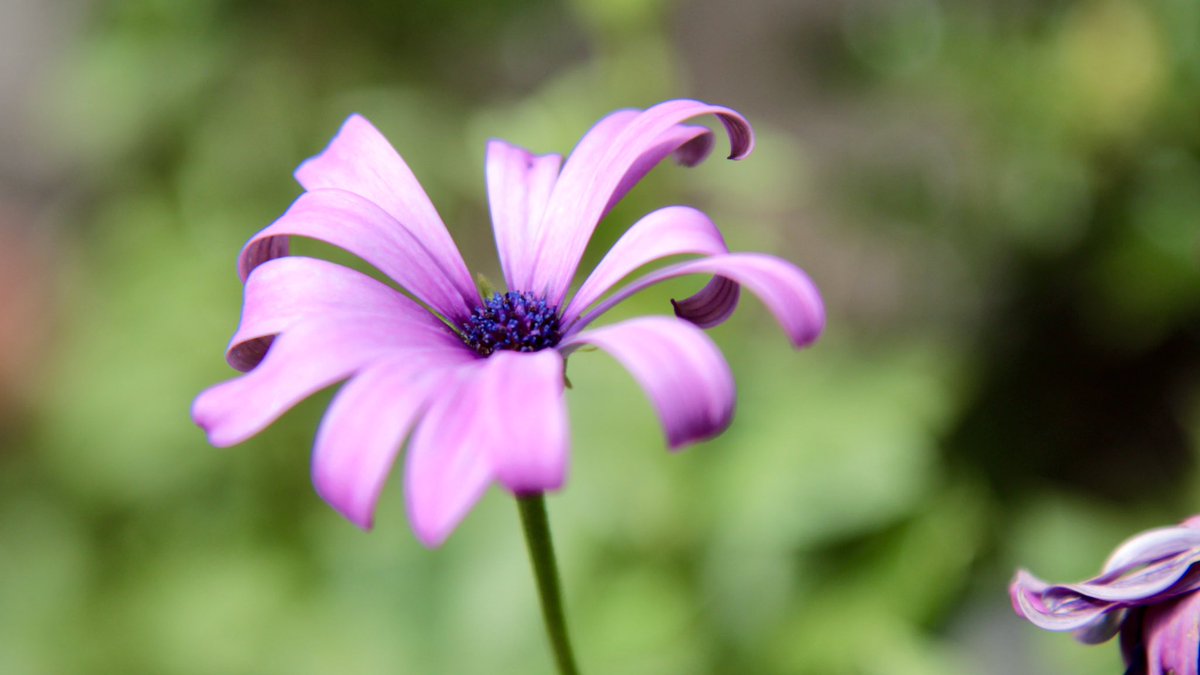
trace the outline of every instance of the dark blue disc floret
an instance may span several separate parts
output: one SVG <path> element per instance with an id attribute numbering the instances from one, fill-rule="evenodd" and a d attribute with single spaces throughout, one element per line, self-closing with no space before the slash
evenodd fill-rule
<path id="1" fill-rule="evenodd" d="M 463 338 L 467 345 L 484 357 L 498 350 L 532 352 L 555 346 L 561 338 L 561 325 L 557 310 L 542 298 L 530 292 L 511 292 L 497 293 L 474 310 L 470 318 L 461 326 Z"/>

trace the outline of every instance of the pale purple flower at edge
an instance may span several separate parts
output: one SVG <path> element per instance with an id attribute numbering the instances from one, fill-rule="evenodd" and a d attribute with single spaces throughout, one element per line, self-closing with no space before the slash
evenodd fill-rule
<path id="1" fill-rule="evenodd" d="M 1051 585 L 1020 569 L 1009 589 L 1015 612 L 1037 626 L 1050 631 L 1072 631 L 1077 639 L 1086 643 L 1101 643 L 1120 633 L 1121 648 L 1129 675 L 1199 675 L 1200 664 L 1200 570 L 1200 516 L 1194 516 L 1178 526 L 1149 530 L 1129 539 L 1114 551 L 1097 577 L 1077 584 Z"/>
<path id="2" fill-rule="evenodd" d="M 193 416 L 215 446 L 233 446 L 260 432 L 295 404 L 321 389 L 346 379 L 322 420 L 315 443 L 312 470 L 316 491 L 338 511 L 365 530 L 371 527 L 379 494 L 406 438 L 405 504 L 416 535 L 427 546 L 439 546 L 493 481 L 516 494 L 559 489 L 567 476 L 569 436 L 564 386 L 565 358 L 582 346 L 599 347 L 623 365 L 646 392 L 674 449 L 717 435 L 731 423 L 735 395 L 732 374 L 717 347 L 700 328 L 716 325 L 733 313 L 742 286 L 759 297 L 797 348 L 812 343 L 824 327 L 824 309 L 817 290 L 800 268 L 770 255 L 730 252 L 711 219 L 690 207 L 670 206 L 650 213 L 630 227 L 568 300 L 568 291 L 593 230 L 605 215 L 652 167 L 671 154 L 685 166 L 702 162 L 714 145 L 711 130 L 681 123 L 706 113 L 716 115 L 729 134 L 732 160 L 746 157 L 754 146 L 752 129 L 736 111 L 693 101 L 678 99 L 644 110 L 621 110 L 602 119 L 583 137 L 565 163 L 556 155 L 537 156 L 497 139 L 487 144 L 486 181 L 496 243 L 509 293 L 482 299 L 445 225 L 408 167 L 384 137 L 361 116 L 351 116 L 325 151 L 300 165 L 295 174 L 305 191 L 283 216 L 249 240 L 241 254 L 238 268 L 245 285 L 242 319 L 227 351 L 227 361 L 245 374 L 203 392 L 193 405 Z M 663 280 L 692 273 L 714 277 L 696 296 L 673 303 L 676 316 L 642 317 L 592 328 L 592 320 L 634 293 Z M 326 261 L 287 255 L 291 235 L 318 239 L 346 250 L 376 267 L 419 302 L 359 272 Z M 684 254 L 698 257 L 661 268 L 623 286 L 621 281 L 647 263 Z"/>

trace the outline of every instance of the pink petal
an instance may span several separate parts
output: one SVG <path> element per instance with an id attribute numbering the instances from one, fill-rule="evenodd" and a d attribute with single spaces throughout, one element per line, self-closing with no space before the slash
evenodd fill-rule
<path id="1" fill-rule="evenodd" d="M 773 314 L 795 346 L 806 346 L 816 340 L 823 328 L 825 319 L 824 307 L 820 295 L 815 286 L 804 272 L 787 261 L 769 255 L 750 253 L 731 253 L 678 263 L 649 274 L 616 292 L 567 329 L 568 334 L 576 332 L 623 300 L 648 287 L 665 280 L 688 274 L 709 274 L 727 278 L 745 287 L 757 296 Z M 723 309 L 718 306 L 716 314 L 720 315 Z"/>
<path id="2" fill-rule="evenodd" d="M 1200 549 L 1192 549 L 1146 564 L 1138 564 L 1126 572 L 1116 571 L 1085 582 L 1050 586 L 1042 594 L 1048 600 L 1079 595 L 1102 601 L 1148 604 L 1161 594 L 1176 594 L 1189 591 L 1200 585 L 1200 577 L 1181 583 L 1191 566 L 1200 561 Z"/>
<path id="3" fill-rule="evenodd" d="M 533 229 L 539 223 L 557 176 L 563 159 L 558 155 L 537 156 L 520 148 L 498 140 L 491 140 L 488 145 L 486 160 L 487 187 L 492 221 L 501 264 L 509 288 L 526 288 L 529 282 L 533 250 Z"/>
<path id="4" fill-rule="evenodd" d="M 428 547 L 440 546 L 486 490 L 492 476 L 488 453 L 478 446 L 481 436 L 478 426 L 485 409 L 485 403 L 476 384 L 487 361 L 482 360 L 455 370 L 443 383 L 443 388 L 435 393 L 428 410 L 417 427 L 409 444 L 404 477 L 405 498 L 409 520 L 418 539 Z"/>
<path id="5" fill-rule="evenodd" d="M 1027 618 L 1018 597 L 1023 594 L 1040 599 L 1041 593 L 1049 586 L 1045 582 L 1023 569 L 1018 569 L 1014 578 L 1009 587 L 1010 597 L 1014 611 L 1020 616 Z"/>
<path id="6" fill-rule="evenodd" d="M 269 261 L 256 268 L 246 281 L 241 323 L 231 341 L 226 357 L 231 366 L 242 371 L 249 371 L 261 361 L 274 336 L 301 321 L 324 318 L 335 322 L 342 317 L 403 317 L 412 324 L 411 331 L 422 325 L 428 328 L 429 340 L 453 343 L 457 340 L 444 324 L 422 307 L 394 289 L 354 270 L 326 261 L 303 257 L 289 257 Z"/>
<path id="7" fill-rule="evenodd" d="M 568 441 L 566 408 L 563 393 L 562 357 L 552 349 L 534 353 L 498 352 L 487 359 L 457 370 L 455 381 L 447 383 L 416 430 L 409 449 L 405 479 L 408 510 L 417 537 L 429 547 L 440 545 L 468 512 L 494 478 L 516 493 L 559 489 L 566 478 Z"/>
<path id="8" fill-rule="evenodd" d="M 456 322 L 465 320 L 479 301 L 478 293 L 460 259 L 444 258 L 421 233 L 410 229 L 371 201 L 355 193 L 337 189 L 322 189 L 303 193 L 284 215 L 252 238 L 243 249 L 239 262 L 240 272 L 244 281 L 253 269 L 270 259 L 276 238 L 283 236 L 304 236 L 323 241 L 351 252 L 376 267 L 433 309 Z"/>
<path id="9" fill-rule="evenodd" d="M 564 484 L 567 472 L 569 439 L 567 410 L 564 392 L 564 361 L 559 351 L 548 349 L 534 353 L 498 352 L 489 357 L 479 384 L 489 403 L 492 425 L 489 431 L 492 438 L 483 445 L 491 450 L 491 459 L 496 479 L 515 494 L 559 489 Z"/>
<path id="10" fill-rule="evenodd" d="M 642 111 L 634 109 L 621 109 L 613 112 L 602 118 L 586 132 L 568 156 L 561 175 L 575 177 L 594 171 L 594 167 L 599 163 L 621 133 Z"/>
<path id="11" fill-rule="evenodd" d="M 628 369 L 646 392 L 664 427 L 669 445 L 673 450 L 715 436 L 727 428 L 732 419 L 735 397 L 735 384 L 728 365 L 712 340 L 700 329 L 688 323 L 665 317 L 643 317 L 572 335 L 559 346 L 567 353 L 584 345 L 593 345 L 609 353 Z"/>
<path id="12" fill-rule="evenodd" d="M 673 155 L 679 164 L 689 167 L 699 164 L 710 154 L 714 144 L 713 133 L 705 127 L 676 125 L 663 133 L 656 144 L 650 148 L 627 169 L 608 201 L 598 221 L 614 206 L 656 165 L 669 155 Z M 643 111 L 632 109 L 614 111 L 598 121 L 581 139 L 569 156 L 562 173 L 574 180 L 587 180 L 579 177 L 594 172 L 621 133 Z M 532 223 L 535 240 L 540 241 L 545 235 L 540 220 Z M 557 229 L 561 225 L 556 223 L 544 223 L 546 230 Z M 526 283 L 518 287 L 531 287 Z"/>
<path id="13" fill-rule="evenodd" d="M 1200 530 L 1184 525 L 1157 528 L 1145 531 L 1125 541 L 1110 555 L 1103 568 L 1103 572 L 1109 572 L 1133 565 L 1140 564 L 1191 550 L 1200 550 Z"/>
<path id="14" fill-rule="evenodd" d="M 1141 641 L 1141 637 L 1127 634 L 1132 630 L 1141 630 L 1136 624 L 1143 615 L 1147 620 L 1146 643 L 1152 653 L 1156 650 L 1150 643 L 1156 638 L 1149 629 L 1150 615 L 1162 616 L 1160 609 L 1178 604 L 1177 597 L 1193 597 L 1200 586 L 1200 574 L 1193 569 L 1200 561 L 1200 533 L 1188 522 L 1184 526 L 1161 528 L 1144 532 L 1124 542 L 1110 557 L 1101 575 L 1082 583 L 1050 585 L 1020 569 L 1009 590 L 1016 612 L 1044 630 L 1075 631 L 1076 639 L 1091 643 L 1108 639 L 1120 628 L 1123 648 L 1127 660 L 1138 658 L 1130 646 Z M 1172 637 L 1159 644 L 1164 666 L 1183 667 L 1180 656 L 1189 654 L 1192 661 L 1188 667 L 1195 668 L 1196 646 L 1195 629 L 1189 629 L 1191 638 L 1180 653 L 1172 652 L 1180 643 Z M 1164 631 L 1168 633 L 1180 626 L 1169 621 Z"/>
<path id="15" fill-rule="evenodd" d="M 466 350 L 433 353 L 418 361 L 406 354 L 398 358 L 388 358 L 371 364 L 342 387 L 325 414 L 317 435 L 312 464 L 313 480 L 318 494 L 347 518 L 365 530 L 372 527 L 376 505 L 403 441 L 450 369 L 476 360 L 475 356 Z"/>
<path id="16" fill-rule="evenodd" d="M 443 267 L 446 276 L 465 298 L 473 298 L 476 292 L 472 279 L 458 249 L 433 205 L 408 166 L 383 135 L 366 119 L 356 114 L 349 117 L 326 149 L 318 155 L 302 163 L 295 172 L 296 179 L 308 191 L 330 188 L 352 192 L 377 205 L 410 232 L 427 250 L 429 256 Z"/>
<path id="17" fill-rule="evenodd" d="M 193 404 L 192 417 L 208 434 L 210 443 L 221 448 L 239 443 L 256 434 L 297 403 L 317 391 L 344 379 L 371 361 L 390 354 L 405 353 L 412 359 L 437 358 L 442 354 L 460 349 L 444 342 L 427 340 L 429 333 L 425 325 L 414 326 L 402 316 L 392 317 L 341 317 L 336 320 L 311 320 L 294 325 L 275 339 L 265 358 L 254 370 L 202 392 Z"/>
<path id="18" fill-rule="evenodd" d="M 1052 631 L 1066 631 L 1085 630 L 1096 622 L 1102 620 L 1103 615 L 1116 607 L 1116 603 L 1089 599 L 1083 596 L 1077 596 L 1054 603 L 1046 603 L 1043 596 L 1047 585 L 1024 570 L 1018 570 L 1016 578 L 1010 586 L 1010 595 L 1015 611 L 1038 627 Z"/>
<path id="19" fill-rule="evenodd" d="M 1199 642 L 1200 638 L 1200 592 L 1192 594 L 1147 608 L 1144 617 L 1143 636 L 1145 641 L 1148 675 L 1198 675 Z"/>
<path id="20" fill-rule="evenodd" d="M 621 111 L 606 118 L 584 137 L 565 165 L 548 203 L 537 237 L 537 253 L 530 290 L 545 293 L 549 302 L 560 305 L 588 241 L 598 222 L 611 206 L 656 163 L 672 152 L 679 151 L 684 162 L 695 163 L 705 154 L 704 132 L 691 128 L 679 128 L 679 123 L 698 115 L 715 114 L 722 121 L 731 139 L 731 159 L 744 158 L 753 149 L 753 133 L 748 123 L 736 111 L 691 100 L 678 100 L 663 103 L 639 113 Z"/>
<path id="21" fill-rule="evenodd" d="M 708 157 L 716 143 L 712 133 L 706 126 L 676 125 L 661 135 L 655 145 L 645 149 L 626 171 L 609 199 L 597 221 L 602 220 L 621 199 L 630 191 L 656 166 L 667 157 L 673 155 L 679 164 L 686 167 L 694 167 Z"/>
<path id="22" fill-rule="evenodd" d="M 563 322 L 568 325 L 579 317 L 581 313 L 622 279 L 646 264 L 665 257 L 687 254 L 711 255 L 729 252 L 723 238 L 714 223 L 703 213 L 690 207 L 672 206 L 652 212 L 633 225 L 613 246 L 585 281 L 563 313 Z"/>

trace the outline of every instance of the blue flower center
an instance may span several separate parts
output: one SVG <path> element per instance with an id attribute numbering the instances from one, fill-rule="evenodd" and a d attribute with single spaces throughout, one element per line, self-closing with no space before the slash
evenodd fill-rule
<path id="1" fill-rule="evenodd" d="M 474 310 L 468 320 L 460 326 L 464 342 L 478 353 L 487 356 L 498 350 L 532 352 L 555 346 L 561 338 L 561 325 L 557 310 L 542 298 L 530 292 L 497 293 Z"/>

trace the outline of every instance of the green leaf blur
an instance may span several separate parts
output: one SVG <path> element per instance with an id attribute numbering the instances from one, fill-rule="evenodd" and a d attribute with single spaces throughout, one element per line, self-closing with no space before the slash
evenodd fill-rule
<path id="1" fill-rule="evenodd" d="M 351 111 L 371 118 L 414 168 L 476 273 L 500 280 L 487 217 L 482 161 L 486 139 L 498 136 L 540 152 L 566 152 L 591 123 L 613 109 L 687 96 L 737 108 L 757 126 L 760 147 L 748 161 L 659 168 L 610 215 L 588 250 L 591 263 L 639 216 L 664 204 L 690 203 L 713 215 L 733 248 L 787 256 L 813 274 L 829 305 L 830 329 L 814 349 L 795 353 L 753 297 L 715 336 L 740 386 L 736 420 L 726 435 L 680 454 L 667 454 L 657 420 L 634 381 L 602 352 L 580 352 L 569 360 L 573 464 L 568 489 L 548 499 L 574 642 L 584 672 L 629 674 L 1096 675 L 1121 671 L 1118 646 L 1087 647 L 1034 629 L 1012 614 L 1005 586 L 1017 565 L 1062 582 L 1090 576 L 1124 536 L 1200 512 L 1200 116 L 1200 5 L 1191 0 L 839 0 L 835 2 L 534 0 L 329 3 L 137 0 L 45 3 L 15 0 L 0 11 L 0 104 L 0 388 L 0 674 L 149 673 L 161 675 L 549 674 L 552 670 L 514 503 L 494 489 L 441 550 L 425 551 L 408 531 L 398 479 L 387 488 L 374 533 L 363 535 L 314 495 L 307 475 L 312 438 L 330 391 L 305 402 L 260 436 L 229 451 L 210 448 L 187 414 L 198 391 L 234 374 L 221 355 L 241 307 L 234 259 L 244 241 L 283 212 L 300 191 L 289 172 L 324 145 Z M 661 312 L 704 281 L 691 279 L 638 295 L 613 316 Z M 300 251 L 356 265 L 345 253 L 302 242 Z"/>

